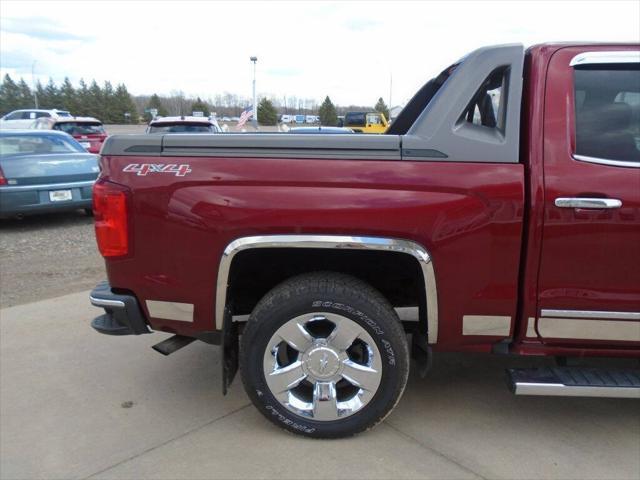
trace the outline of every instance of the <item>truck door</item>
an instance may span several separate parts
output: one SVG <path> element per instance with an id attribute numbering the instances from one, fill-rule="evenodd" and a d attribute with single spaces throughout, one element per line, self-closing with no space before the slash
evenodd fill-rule
<path id="1" fill-rule="evenodd" d="M 544 134 L 544 165 L 545 209 L 541 261 L 539 275 L 537 333 L 545 343 L 578 347 L 639 348 L 640 338 L 640 51 L 623 47 L 572 47 L 559 50 L 551 59 L 546 80 Z"/>

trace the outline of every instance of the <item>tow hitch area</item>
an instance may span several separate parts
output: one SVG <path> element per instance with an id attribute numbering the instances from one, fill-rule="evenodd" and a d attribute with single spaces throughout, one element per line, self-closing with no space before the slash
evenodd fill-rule
<path id="1" fill-rule="evenodd" d="M 157 344 L 152 346 L 154 350 L 166 356 L 188 345 L 193 342 L 196 338 L 179 335 L 175 335 L 169 338 L 168 338 Z"/>
<path id="2" fill-rule="evenodd" d="M 534 369 L 507 369 L 508 383 L 511 391 L 517 395 L 570 396 L 624 398 L 635 398 L 640 399 L 640 369 L 616 369 L 565 367 L 547 367 Z"/>

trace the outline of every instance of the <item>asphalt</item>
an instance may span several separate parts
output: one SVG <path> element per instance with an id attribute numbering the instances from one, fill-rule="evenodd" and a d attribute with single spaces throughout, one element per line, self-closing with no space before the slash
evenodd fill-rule
<path id="1" fill-rule="evenodd" d="M 640 404 L 633 400 L 570 398 L 514 397 L 504 386 L 504 367 L 531 364 L 529 359 L 451 354 L 437 356 L 431 374 L 424 381 L 413 375 L 401 402 L 390 416 L 375 429 L 351 439 L 325 441 L 304 439 L 280 430 L 257 413 L 236 381 L 227 397 L 221 395 L 220 355 L 217 348 L 196 342 L 166 358 L 149 349 L 167 335 L 158 333 L 139 337 L 107 337 L 92 331 L 88 322 L 98 311 L 88 305 L 87 291 L 0 310 L 0 479 L 69 478 L 140 479 L 217 478 L 353 478 L 366 479 L 435 478 L 452 479 L 483 478 L 526 479 L 531 478 L 640 479 Z"/>

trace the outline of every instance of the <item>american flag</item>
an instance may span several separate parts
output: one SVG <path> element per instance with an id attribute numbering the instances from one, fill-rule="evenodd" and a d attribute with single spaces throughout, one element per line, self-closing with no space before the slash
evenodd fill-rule
<path id="1" fill-rule="evenodd" d="M 241 128 L 253 115 L 253 106 L 249 106 L 241 113 L 239 121 L 236 127 L 237 129 Z"/>

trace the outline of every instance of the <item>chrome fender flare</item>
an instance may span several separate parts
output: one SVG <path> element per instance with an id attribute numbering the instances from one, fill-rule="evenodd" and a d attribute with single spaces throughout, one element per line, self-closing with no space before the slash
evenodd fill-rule
<path id="1" fill-rule="evenodd" d="M 219 264 L 215 300 L 215 322 L 217 330 L 222 330 L 227 302 L 228 280 L 231 267 L 235 255 L 245 250 L 261 248 L 299 248 L 322 249 L 369 250 L 395 252 L 410 255 L 419 263 L 423 276 L 426 299 L 428 338 L 428 344 L 437 344 L 438 332 L 438 304 L 435 272 L 431 256 L 425 248 L 416 242 L 408 240 L 382 237 L 346 236 L 338 235 L 267 235 L 259 236 L 242 237 L 233 241 L 225 248 Z"/>

